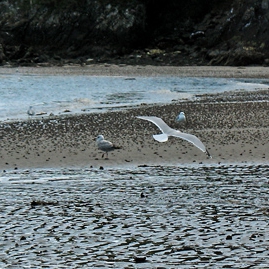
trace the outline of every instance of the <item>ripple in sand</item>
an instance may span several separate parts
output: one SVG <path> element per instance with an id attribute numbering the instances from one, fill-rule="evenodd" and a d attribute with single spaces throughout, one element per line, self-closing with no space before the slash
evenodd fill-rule
<path id="1" fill-rule="evenodd" d="M 146 261 L 140 265 L 151 269 L 155 267 L 174 268 L 197 268 L 206 266 L 208 268 L 226 268 L 233 267 L 242 268 L 251 266 L 262 267 L 269 254 L 268 245 L 268 216 L 267 212 L 269 192 L 267 174 L 268 166 L 264 165 L 257 166 L 221 165 L 216 167 L 198 166 L 176 167 L 149 166 L 130 169 L 112 169 L 100 170 L 96 168 L 80 170 L 76 169 L 19 171 L 5 172 L 5 179 L 1 182 L 0 199 L 1 220 L 0 224 L 1 240 L 0 267 L 41 267 L 102 268 L 138 268 L 139 264 L 135 262 L 134 257 L 146 257 Z M 142 191 L 146 196 L 141 199 Z"/>

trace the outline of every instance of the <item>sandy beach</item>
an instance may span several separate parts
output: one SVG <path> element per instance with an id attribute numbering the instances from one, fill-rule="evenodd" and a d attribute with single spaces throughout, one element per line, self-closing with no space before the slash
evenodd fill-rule
<path id="1" fill-rule="evenodd" d="M 235 67 L 237 66 L 155 66 L 147 65 L 141 66 L 121 64 L 122 65 L 108 64 L 97 64 L 81 66 L 82 65 L 69 65 L 49 67 L 45 67 L 41 65 L 34 67 L 14 67 L 4 66 L 0 68 L 0 74 L 7 74 L 18 73 L 22 74 L 63 75 L 78 75 L 101 76 L 167 76 L 190 77 L 211 77 L 234 78 L 269 78 L 269 67 L 257 66 L 251 66 L 247 67 L 241 66 Z"/>
<path id="2" fill-rule="evenodd" d="M 161 105 L 148 105 L 142 104 L 138 107 L 127 109 L 123 111 L 114 111 L 103 113 L 72 115 L 49 117 L 37 117 L 24 122 L 7 122 L 1 123 L 1 139 L 0 170 L 52 167 L 94 167 L 146 165 L 180 164 L 249 163 L 264 163 L 268 161 L 269 131 L 269 104 L 268 89 L 252 92 L 239 92 L 200 96 L 194 101 L 175 101 L 169 104 Z M 60 67 L 46 68 L 42 67 L 34 68 L 21 67 L 17 69 L 11 68 L 0 68 L 0 74 L 7 74 L 12 72 L 46 74 L 64 74 L 132 76 L 142 75 L 147 76 L 169 75 L 180 76 L 222 77 L 269 78 L 268 67 L 174 67 L 128 66 L 97 65 L 84 67 Z M 160 132 L 152 123 L 135 118 L 140 115 L 161 117 L 169 125 L 174 128 L 198 136 L 206 146 L 213 158 L 209 159 L 204 153 L 189 143 L 180 139 L 172 137 L 165 143 L 160 143 L 154 140 L 152 135 Z M 106 139 L 123 148 L 109 153 L 109 159 L 102 158 L 102 152 L 96 148 L 95 137 L 99 134 L 103 134 Z M 185 111 L 188 123 L 180 125 L 175 122 L 175 117 L 181 111 Z"/>
<path id="3" fill-rule="evenodd" d="M 268 236 L 268 194 L 269 98 L 268 89 L 258 89 L 254 92 L 240 91 L 201 95 L 192 100 L 175 100 L 168 104 L 152 105 L 145 104 L 119 111 L 77 114 L 70 113 L 59 116 L 36 116 L 24 121 L 11 122 L 5 121 L 0 123 L 0 163 L 1 185 L 0 207 L 1 235 L 0 268 L 184 268 L 268 268 L 269 243 Z M 160 117 L 172 127 L 197 136 L 206 146 L 213 158 L 209 158 L 201 151 L 186 141 L 173 137 L 163 144 L 155 141 L 151 135 L 161 133 L 153 123 L 136 118 L 140 115 L 152 115 Z M 192 76 L 224 74 L 234 76 L 233 71 L 237 68 L 209 68 L 195 67 L 187 69 L 163 67 L 141 67 L 145 75 L 151 76 L 154 68 L 155 75 L 172 72 L 177 76 L 188 75 Z M 102 158 L 102 152 L 97 149 L 95 137 L 100 134 L 122 148 L 108 153 L 108 159 Z M 67 74 L 64 68 L 19 68 L 15 69 L 0 69 L 0 72 L 26 72 L 45 74 Z M 244 68 L 244 77 L 266 77 L 266 68 Z M 108 69 L 115 75 L 121 67 L 91 66 L 91 74 L 104 75 Z M 181 125 L 175 122 L 175 118 L 180 111 L 185 111 L 187 122 Z M 82 67 L 69 67 L 71 74 L 85 74 Z M 136 76 L 140 67 L 128 67 L 128 76 Z"/>

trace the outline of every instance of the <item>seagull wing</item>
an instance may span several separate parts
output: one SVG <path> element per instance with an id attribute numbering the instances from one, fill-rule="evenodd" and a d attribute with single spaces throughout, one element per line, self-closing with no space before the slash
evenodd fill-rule
<path id="1" fill-rule="evenodd" d="M 171 136 L 178 137 L 191 143 L 202 151 L 206 153 L 210 156 L 205 146 L 201 141 L 201 140 L 194 135 L 181 132 L 176 131 L 178 130 L 173 130 L 170 134 Z"/>
<path id="2" fill-rule="evenodd" d="M 149 121 L 155 124 L 162 132 L 162 133 L 166 134 L 170 134 L 168 133 L 172 130 L 174 130 L 168 126 L 162 119 L 154 116 L 140 116 L 136 117 L 138 118 Z"/>
<path id="3" fill-rule="evenodd" d="M 107 151 L 111 150 L 113 148 L 113 144 L 109 141 L 105 140 L 101 140 L 103 141 L 98 142 L 98 147 L 100 150 Z"/>

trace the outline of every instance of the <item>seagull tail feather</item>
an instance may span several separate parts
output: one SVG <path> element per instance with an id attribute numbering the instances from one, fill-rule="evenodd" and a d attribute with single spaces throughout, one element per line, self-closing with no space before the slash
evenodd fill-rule
<path id="1" fill-rule="evenodd" d="M 164 134 L 161 134 L 153 135 L 153 138 L 159 142 L 166 142 L 168 140 L 168 136 L 167 135 L 163 133 Z"/>
<path id="2" fill-rule="evenodd" d="M 123 147 L 113 145 L 113 149 L 121 149 Z"/>

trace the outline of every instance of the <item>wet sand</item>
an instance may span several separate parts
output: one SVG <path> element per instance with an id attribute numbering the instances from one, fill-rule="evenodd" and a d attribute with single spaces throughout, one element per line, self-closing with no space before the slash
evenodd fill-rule
<path id="1" fill-rule="evenodd" d="M 200 96 L 196 101 L 178 101 L 165 105 L 144 105 L 123 111 L 114 111 L 103 113 L 72 115 L 49 117 L 36 117 L 30 120 L 23 122 L 1 123 L 1 140 L 0 169 L 13 169 L 55 167 L 94 167 L 171 164 L 173 165 L 195 163 L 211 164 L 220 163 L 264 163 L 268 161 L 269 131 L 269 104 L 268 89 L 254 92 L 239 92 Z M 183 76 L 209 76 L 232 77 L 252 77 L 263 78 L 268 77 L 267 68 L 261 67 L 242 68 L 234 67 L 142 67 L 117 67 L 103 65 L 99 66 L 50 68 L 20 68 L 16 70 L 9 68 L 0 69 L 0 73 L 17 72 L 27 73 L 31 72 L 47 74 L 51 72 L 55 74 L 122 75 L 136 76 L 139 69 L 142 75 L 168 75 L 169 68 L 173 75 Z M 209 160 L 204 153 L 189 143 L 177 138 L 170 138 L 165 144 L 154 141 L 152 135 L 160 132 L 152 123 L 135 118 L 140 115 L 154 115 L 162 118 L 172 127 L 199 137 L 206 146 L 213 158 Z M 105 138 L 122 147 L 122 149 L 109 153 L 109 160 L 102 158 L 102 152 L 97 149 L 94 139 L 99 134 L 103 134 Z M 187 124 L 180 125 L 175 122 L 175 117 L 180 111 L 184 111 L 187 116 Z"/>
<path id="2" fill-rule="evenodd" d="M 269 67 L 257 66 L 246 67 L 242 66 L 237 67 L 225 66 L 151 66 L 147 65 L 143 66 L 128 65 L 122 64 L 123 65 L 105 64 L 95 64 L 93 65 L 87 65 L 83 66 L 77 65 L 70 65 L 50 67 L 36 66 L 38 67 L 17 67 L 17 68 L 5 66 L 0 68 L 0 74 L 11 74 L 17 72 L 23 74 L 62 75 L 80 75 L 103 76 L 167 76 L 190 77 L 211 77 L 234 78 L 269 78 Z"/>
<path id="3" fill-rule="evenodd" d="M 1 212 L 0 268 L 115 268 L 163 268 L 167 269 L 184 268 L 268 268 L 269 243 L 268 208 L 268 165 L 249 166 L 241 165 L 226 166 L 218 165 L 214 167 L 180 167 L 176 166 L 142 167 L 131 169 L 72 169 L 20 171 L 9 171 L 5 173 L 9 181 L 1 182 L 0 208 Z M 143 264 L 137 261 L 136 257 L 144 258 Z"/>

